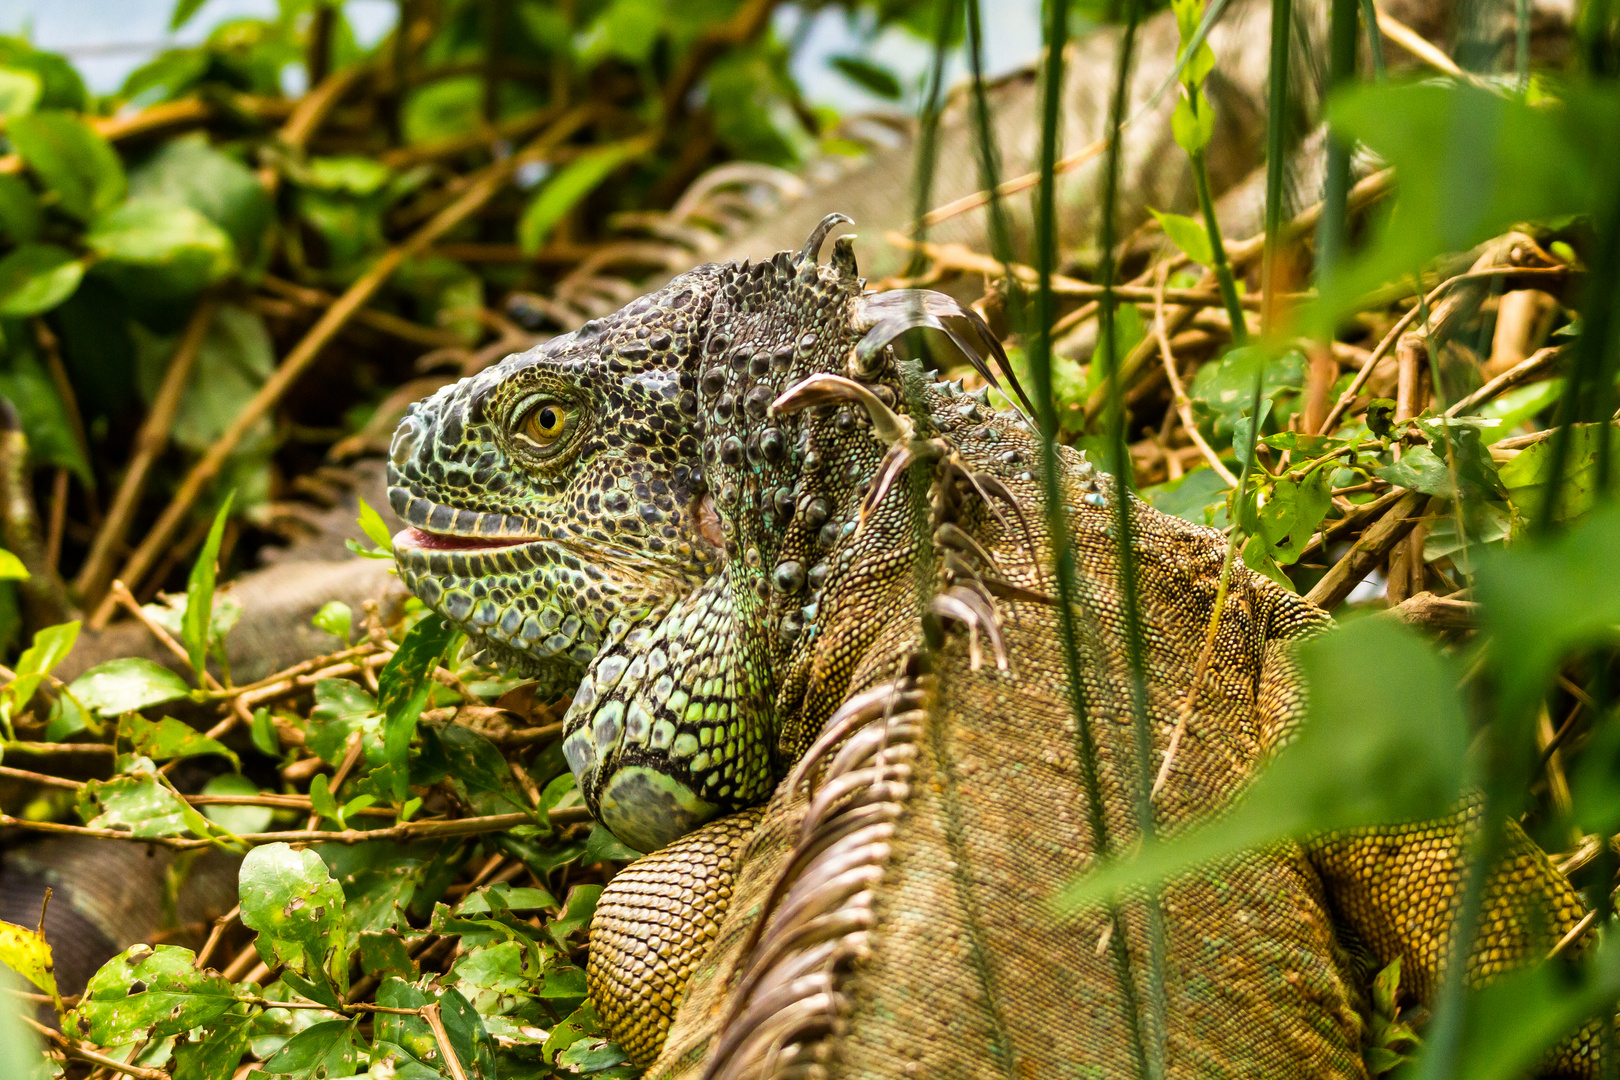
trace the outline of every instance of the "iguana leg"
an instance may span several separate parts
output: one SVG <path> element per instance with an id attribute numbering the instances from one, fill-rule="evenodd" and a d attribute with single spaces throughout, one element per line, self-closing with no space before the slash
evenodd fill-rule
<path id="1" fill-rule="evenodd" d="M 1402 984 L 1423 1002 L 1429 1001 L 1439 985 L 1451 946 L 1453 919 L 1466 882 L 1465 846 L 1480 811 L 1472 804 L 1447 819 L 1401 826 L 1384 826 L 1330 835 L 1311 844 L 1311 858 L 1322 878 L 1335 915 L 1367 944 L 1381 965 L 1400 958 Z M 1485 985 L 1506 972 L 1541 960 L 1585 916 L 1585 907 L 1573 887 L 1515 822 L 1507 822 L 1506 851 L 1488 876 L 1477 935 L 1466 964 L 1469 984 Z M 1549 1060 L 1562 1074 L 1583 1075 L 1596 1068 L 1598 1025 L 1592 1024 L 1559 1047 Z M 1577 954 L 1587 943 L 1577 939 L 1565 951 Z"/>
<path id="2" fill-rule="evenodd" d="M 730 900 L 735 862 L 759 821 L 762 811 L 756 808 L 718 819 L 624 868 L 602 892 L 590 928 L 587 984 L 600 1018 L 634 1062 L 644 1066 L 653 1062 L 662 1046 L 693 969 L 713 941 Z"/>

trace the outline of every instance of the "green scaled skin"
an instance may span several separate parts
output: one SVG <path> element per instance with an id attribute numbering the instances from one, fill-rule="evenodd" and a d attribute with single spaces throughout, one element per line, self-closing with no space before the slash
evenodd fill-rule
<path id="1" fill-rule="evenodd" d="M 721 813 L 760 803 L 813 735 L 818 717 L 799 716 L 816 646 L 820 595 L 851 566 L 860 502 L 884 452 L 861 408 L 829 406 L 778 416 L 770 406 L 794 382 L 813 372 L 841 369 L 871 325 L 849 244 L 841 240 L 827 266 L 816 261 L 830 218 L 801 252 L 759 262 L 701 267 L 619 311 L 464 380 L 413 406 L 394 437 L 390 463 L 390 503 L 409 527 L 394 540 L 402 578 L 412 591 L 484 647 L 491 658 L 560 694 L 579 686 L 566 717 L 565 750 L 591 811 L 630 847 L 653 851 Z M 869 383 L 886 404 L 896 404 L 898 384 Z"/>

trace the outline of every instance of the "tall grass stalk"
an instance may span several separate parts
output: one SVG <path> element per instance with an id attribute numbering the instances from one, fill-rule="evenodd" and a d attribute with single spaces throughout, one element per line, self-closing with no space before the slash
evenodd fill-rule
<path id="1" fill-rule="evenodd" d="M 1060 637 L 1076 722 L 1076 751 L 1087 801 L 1086 811 L 1097 859 L 1105 859 L 1113 853 L 1101 789 L 1098 754 L 1086 704 L 1075 610 L 1077 596 L 1076 569 L 1058 471 L 1058 421 L 1052 380 L 1051 329 L 1056 312 L 1052 285 L 1057 255 L 1056 206 L 1056 166 L 1069 9 L 1068 0 L 1047 0 L 1041 122 L 1040 167 L 1035 226 L 1037 285 L 1027 361 L 1042 440 L 1041 471 L 1047 527 L 1052 549 Z M 1149 1063 L 1126 943 L 1125 928 L 1117 905 L 1109 905 L 1109 949 L 1119 987 L 1122 1016 L 1129 1038 L 1135 1076 L 1148 1076 Z"/>

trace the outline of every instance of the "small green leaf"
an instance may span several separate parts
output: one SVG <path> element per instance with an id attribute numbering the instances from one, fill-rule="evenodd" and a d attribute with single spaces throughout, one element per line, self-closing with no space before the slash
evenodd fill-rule
<path id="1" fill-rule="evenodd" d="M 183 679 L 172 671 L 144 658 L 122 658 L 99 664 L 74 681 L 68 689 L 83 706 L 102 716 L 114 716 L 127 711 L 137 710 L 189 696 L 189 688 Z"/>
<path id="2" fill-rule="evenodd" d="M 588 863 L 605 861 L 628 862 L 641 858 L 643 853 L 629 847 L 619 840 L 609 829 L 597 822 L 593 824 L 592 830 L 587 840 L 583 861 Z"/>
<path id="3" fill-rule="evenodd" d="M 343 889 L 331 877 L 324 861 L 312 850 L 297 851 L 282 842 L 252 849 L 243 861 L 239 876 L 241 922 L 258 933 L 257 948 L 267 963 L 282 965 L 336 1001 L 347 991 L 350 951 Z"/>
<path id="4" fill-rule="evenodd" d="M 393 534 L 377 511 L 362 498 L 358 502 L 359 512 L 358 523 L 368 538 L 385 553 L 392 551 Z"/>
<path id="5" fill-rule="evenodd" d="M 1201 87 L 1196 93 L 1196 112 L 1192 98 L 1184 95 L 1179 98 L 1172 115 L 1172 134 L 1177 144 L 1190 154 L 1202 153 L 1212 141 L 1214 130 L 1214 110 Z"/>
<path id="6" fill-rule="evenodd" d="M 408 795 L 407 755 L 417 721 L 433 687 L 432 675 L 445 651 L 456 635 L 456 629 L 445 620 L 431 614 L 411 627 L 398 649 L 379 673 L 379 705 L 384 715 L 384 760 L 391 773 L 392 795 L 396 803 L 403 803 Z"/>
<path id="7" fill-rule="evenodd" d="M 603 146 L 586 152 L 555 174 L 542 186 L 523 213 L 518 224 L 518 238 L 522 250 L 529 254 L 538 251 L 551 230 L 563 217 L 629 159 L 644 151 L 646 144 L 640 139 Z"/>
<path id="8" fill-rule="evenodd" d="M 325 773 L 316 774 L 309 787 L 309 795 L 312 807 L 318 814 L 337 823 L 341 827 L 346 827 L 342 809 L 337 804 L 330 791 L 330 783 Z"/>
<path id="9" fill-rule="evenodd" d="M 200 1040 L 178 1042 L 173 1049 L 174 1071 L 173 1080 L 218 1080 L 235 1075 L 242 1056 L 248 1051 L 253 1033 L 253 1017 L 228 1015 L 214 1023 Z"/>
<path id="10" fill-rule="evenodd" d="M 77 289 L 84 272 L 84 265 L 68 250 L 52 244 L 25 243 L 17 247 L 0 260 L 0 316 L 11 318 L 24 318 L 45 312 L 57 306 Z"/>
<path id="11" fill-rule="evenodd" d="M 356 1073 L 362 1055 L 355 1031 L 357 1020 L 334 1020 L 316 1024 L 297 1034 L 263 1064 L 262 1071 L 272 1074 L 296 1074 L 304 1078 L 347 1077 Z"/>
<path id="12" fill-rule="evenodd" d="M 1213 265 L 1213 255 L 1211 242 L 1204 225 L 1191 217 L 1152 210 L 1153 215 L 1159 222 L 1167 237 L 1193 262 L 1206 266 Z"/>
<path id="13" fill-rule="evenodd" d="M 228 758 L 236 768 L 240 769 L 240 761 L 235 753 L 217 740 L 207 737 L 181 721 L 166 717 L 156 721 L 149 721 L 135 713 L 125 713 L 120 720 L 118 732 L 119 740 L 130 744 L 136 754 L 159 761 L 211 754 L 217 754 Z"/>
<path id="14" fill-rule="evenodd" d="M 82 221 L 88 221 L 110 211 L 125 197 L 126 179 L 120 158 L 107 140 L 74 114 L 54 109 L 32 113 L 9 121 L 5 132 L 17 153 L 47 188 L 57 193 L 61 210 Z"/>
<path id="15" fill-rule="evenodd" d="M 267 756 L 278 760 L 283 756 L 280 744 L 280 738 L 271 713 L 268 707 L 262 706 L 254 710 L 251 729 L 251 737 L 254 747 Z"/>
<path id="16" fill-rule="evenodd" d="M 568 948 L 568 935 L 585 929 L 589 924 L 595 912 L 602 890 L 601 885 L 577 885 L 570 888 L 564 909 L 557 917 L 548 923 L 547 930 L 560 947 Z"/>
<path id="17" fill-rule="evenodd" d="M 235 495 L 234 491 L 227 495 L 216 513 L 205 541 L 188 577 L 186 608 L 182 620 L 181 636 L 199 686 L 203 685 L 208 655 L 209 633 L 212 616 L 218 557 L 224 529 Z"/>
<path id="18" fill-rule="evenodd" d="M 32 111 L 39 101 L 43 90 L 43 83 L 39 76 L 33 72 L 9 67 L 0 67 L 0 118 L 10 119 L 22 116 Z"/>
<path id="19" fill-rule="evenodd" d="M 91 779 L 78 791 L 77 802 L 80 815 L 90 827 L 126 832 L 135 837 L 166 837 L 183 836 L 189 833 L 205 837 L 212 834 L 205 820 L 177 796 L 172 789 L 160 781 L 150 760 L 138 758 L 128 762 L 129 772 L 104 781 Z"/>
<path id="20" fill-rule="evenodd" d="M 176 0 L 168 28 L 172 32 L 180 30 L 197 13 L 207 0 Z"/>
<path id="21" fill-rule="evenodd" d="M 408 976 L 415 973 L 416 967 L 403 940 L 398 932 L 389 930 L 380 932 L 364 931 L 358 935 L 359 953 L 362 971 L 379 978 L 390 975 Z"/>
<path id="22" fill-rule="evenodd" d="M 449 778 L 458 796 L 480 815 L 530 811 L 530 806 L 515 782 L 506 758 L 494 744 L 477 732 L 462 724 L 448 723 L 438 729 L 450 770 Z"/>
<path id="23" fill-rule="evenodd" d="M 352 628 L 352 612 L 349 606 L 341 601 L 334 600 L 328 602 L 321 607 L 312 619 L 312 625 L 316 628 L 337 637 L 347 646 Z"/>
<path id="24" fill-rule="evenodd" d="M 272 820 L 274 811 L 270 807 L 249 805 L 215 805 L 202 806 L 202 812 L 206 819 L 237 835 L 265 832 Z M 239 773 L 226 773 L 212 779 L 203 787 L 202 794 L 206 796 L 250 796 L 262 794 L 257 784 Z"/>
<path id="25" fill-rule="evenodd" d="M 132 201 L 97 219 L 85 235 L 85 243 L 102 258 L 101 272 L 111 272 L 120 287 L 132 295 L 166 299 L 190 294 L 233 273 L 237 268 L 235 250 L 229 237 L 207 217 L 191 207 L 150 200 Z"/>
<path id="26" fill-rule="evenodd" d="M 144 1037 L 163 1038 L 210 1024 L 238 1006 L 235 987 L 213 971 L 194 969 L 194 952 L 177 946 L 137 944 L 106 963 L 90 980 L 79 1006 L 70 1014 L 69 1029 L 99 1045 L 116 1045 Z"/>
<path id="27" fill-rule="evenodd" d="M 38 237 L 43 221 L 43 213 L 38 198 L 26 180 L 16 175 L 4 174 L 0 176 L 0 227 L 12 242 L 20 244 L 31 242 Z"/>
<path id="28" fill-rule="evenodd" d="M 888 101 L 898 101 L 902 93 L 900 82 L 887 68 L 861 57 L 850 55 L 834 55 L 827 60 L 830 65 L 846 77 L 875 96 Z"/>

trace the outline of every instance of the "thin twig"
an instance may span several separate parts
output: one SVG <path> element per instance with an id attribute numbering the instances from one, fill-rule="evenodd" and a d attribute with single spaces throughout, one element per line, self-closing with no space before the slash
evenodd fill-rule
<path id="1" fill-rule="evenodd" d="M 122 546 L 139 506 L 152 467 L 167 445 L 179 405 L 217 308 L 217 298 L 209 293 L 199 301 L 178 342 L 160 386 L 136 436 L 130 461 L 106 516 L 94 538 L 84 564 L 73 585 L 87 609 L 96 605 L 102 598 L 111 574 L 116 551 Z"/>
<path id="2" fill-rule="evenodd" d="M 1164 304 L 1164 291 L 1165 274 L 1161 272 L 1155 303 L 1155 316 L 1154 327 L 1165 372 L 1171 387 L 1175 408 L 1189 437 L 1198 448 L 1210 465 L 1229 487 L 1236 487 L 1239 480 L 1224 464 L 1199 430 L 1178 372 L 1171 341 L 1166 326 Z"/>
<path id="3" fill-rule="evenodd" d="M 440 1002 L 434 1002 L 419 1009 L 420 1014 L 428 1024 L 434 1035 L 442 1056 L 452 1075 L 453 1080 L 469 1080 L 458 1057 L 452 1047 L 440 1014 Z"/>

